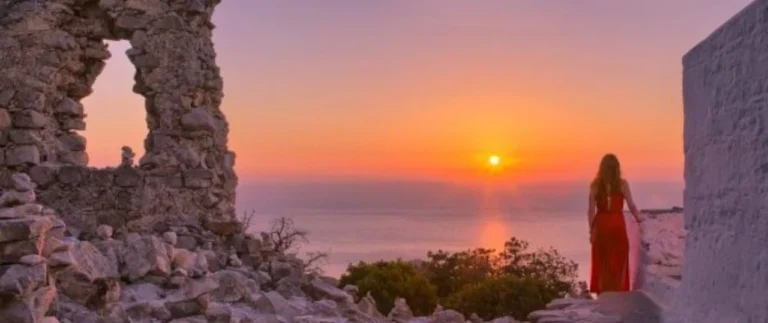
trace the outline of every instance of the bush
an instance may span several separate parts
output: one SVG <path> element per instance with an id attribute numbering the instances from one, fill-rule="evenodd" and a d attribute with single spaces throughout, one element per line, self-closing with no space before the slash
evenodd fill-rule
<path id="1" fill-rule="evenodd" d="M 529 313 L 542 308 L 550 301 L 558 296 L 554 289 L 549 288 L 548 284 L 545 280 L 534 278 L 520 277 L 508 274 L 488 279 L 476 284 L 464 286 L 461 290 L 449 297 L 445 302 L 445 306 L 468 315 L 475 313 L 485 320 L 489 320 L 503 316 L 511 316 L 518 320 L 525 320 Z"/>
<path id="2" fill-rule="evenodd" d="M 457 292 L 466 285 L 478 283 L 492 277 L 496 272 L 494 249 L 477 249 L 453 253 L 440 250 L 436 252 L 428 252 L 427 256 L 428 260 L 419 268 L 428 278 L 430 282 L 436 286 L 438 295 L 442 299 L 443 299 Z"/>
<path id="3" fill-rule="evenodd" d="M 461 312 L 467 316 L 474 313 L 485 319 L 489 319 L 509 314 L 518 319 L 524 319 L 531 312 L 542 308 L 550 301 L 570 293 L 577 293 L 587 285 L 583 282 L 576 282 L 578 266 L 575 262 L 567 259 L 554 249 L 529 251 L 529 243 L 513 237 L 505 245 L 501 252 L 481 248 L 452 253 L 440 250 L 427 253 L 427 260 L 416 267 L 401 261 L 366 263 L 350 266 L 341 281 L 340 286 L 348 284 L 358 285 L 360 297 L 369 291 L 376 301 L 380 312 L 386 314 L 391 310 L 395 297 L 404 297 L 416 315 L 425 315 L 430 313 L 438 301 L 447 307 Z"/>
<path id="4" fill-rule="evenodd" d="M 505 249 L 499 254 L 500 274 L 508 274 L 513 276 L 539 279 L 545 282 L 547 286 L 555 293 L 557 297 L 562 297 L 569 292 L 577 292 L 579 285 L 577 282 L 578 265 L 573 261 L 567 259 L 556 250 L 551 248 L 547 250 L 539 250 L 532 252 L 527 251 L 529 244 L 525 241 L 513 237 L 509 241 L 505 242 Z"/>
<path id="5" fill-rule="evenodd" d="M 384 314 L 389 313 L 394 306 L 394 300 L 398 297 L 404 298 L 415 315 L 428 315 L 433 311 L 437 304 L 438 297 L 435 288 L 424 275 L 415 270 L 413 266 L 400 260 L 395 261 L 381 261 L 373 263 L 367 263 L 361 262 L 356 265 L 350 265 L 345 274 L 340 278 L 339 286 L 350 284 L 358 286 L 358 296 L 362 297 L 369 292 L 376 301 L 377 309 Z"/>

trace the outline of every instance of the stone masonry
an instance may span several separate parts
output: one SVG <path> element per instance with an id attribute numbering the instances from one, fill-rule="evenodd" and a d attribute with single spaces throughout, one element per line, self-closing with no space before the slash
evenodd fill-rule
<path id="1" fill-rule="evenodd" d="M 35 184 L 39 202 L 58 211 L 70 228 L 93 234 L 97 226 L 104 224 L 139 232 L 161 232 L 174 222 L 199 221 L 211 229 L 234 219 L 235 188 L 238 180 L 233 169 L 235 156 L 227 147 L 228 124 L 220 109 L 223 82 L 215 61 L 211 17 L 218 0 L 9 0 L 0 2 L 0 147 L 0 187 L 10 187 L 11 173 L 26 172 Z M 80 101 L 92 92 L 92 86 L 110 56 L 105 40 L 130 40 L 131 48 L 126 53 L 136 68 L 134 92 L 144 97 L 148 132 L 144 145 L 146 153 L 133 165 L 131 148 L 124 147 L 122 164 L 116 168 L 99 169 L 89 168 L 86 139 L 77 132 L 85 129 L 86 110 L 100 107 L 84 107 Z"/>
<path id="2" fill-rule="evenodd" d="M 687 232 L 682 280 L 672 318 L 684 322 L 768 322 L 768 218 L 768 0 L 756 0 L 686 54 L 683 59 L 685 180 L 685 225 Z"/>

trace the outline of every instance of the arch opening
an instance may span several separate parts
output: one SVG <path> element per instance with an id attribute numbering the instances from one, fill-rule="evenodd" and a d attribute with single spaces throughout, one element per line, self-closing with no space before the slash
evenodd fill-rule
<path id="1" fill-rule="evenodd" d="M 87 139 L 87 152 L 89 156 L 89 167 L 111 167 L 121 164 L 121 147 L 126 146 L 130 147 L 137 157 L 145 153 L 143 141 L 147 134 L 145 102 L 145 98 L 131 91 L 134 84 L 133 76 L 136 70 L 126 54 L 130 47 L 130 42 L 124 41 L 106 41 L 111 57 L 107 59 L 104 69 L 96 79 L 93 87 L 93 93 L 85 97 L 82 101 L 87 116 L 86 120 L 87 128 L 80 133 Z"/>

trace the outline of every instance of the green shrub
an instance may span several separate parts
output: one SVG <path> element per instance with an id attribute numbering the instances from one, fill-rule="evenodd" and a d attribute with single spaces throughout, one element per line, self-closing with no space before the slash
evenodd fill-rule
<path id="1" fill-rule="evenodd" d="M 557 297 L 557 293 L 549 287 L 547 282 L 536 278 L 518 277 L 510 275 L 505 275 L 485 280 L 477 284 L 468 285 L 448 298 L 445 302 L 446 307 L 462 312 L 466 316 L 476 312 L 484 321 L 503 316 L 511 316 L 518 320 L 525 320 L 529 313 L 542 308 L 553 299 Z"/>
<path id="2" fill-rule="evenodd" d="M 513 276 L 540 279 L 559 297 L 565 296 L 567 292 L 574 292 L 578 290 L 579 285 L 576 280 L 578 275 L 578 265 L 573 261 L 569 260 L 560 254 L 558 251 L 551 248 L 547 250 L 539 250 L 532 252 L 527 251 L 529 244 L 525 241 L 513 237 L 505 243 L 505 248 L 499 255 L 499 260 L 500 266 L 499 270 L 500 274 L 508 274 Z"/>
<path id="3" fill-rule="evenodd" d="M 352 284 L 357 285 L 361 296 L 370 291 L 377 304 L 379 311 L 385 314 L 391 310 L 395 297 L 404 297 L 416 315 L 426 315 L 431 313 L 437 303 L 462 312 L 466 315 L 476 313 L 486 320 L 509 314 L 522 321 L 531 312 L 542 308 L 550 301 L 585 288 L 585 283 L 576 281 L 578 267 L 576 263 L 567 259 L 554 249 L 530 251 L 528 242 L 512 237 L 501 252 L 480 248 L 457 252 L 436 251 L 427 253 L 427 259 L 417 267 L 399 260 L 351 265 L 341 279 L 340 285 Z"/>
<path id="4" fill-rule="evenodd" d="M 340 279 L 339 286 L 350 284 L 358 286 L 358 296 L 362 297 L 369 292 L 376 301 L 377 309 L 385 315 L 390 312 L 394 305 L 394 301 L 396 297 L 404 298 L 415 315 L 428 315 L 435 309 L 438 299 L 436 289 L 423 274 L 415 270 L 413 266 L 400 260 L 395 261 L 381 261 L 373 263 L 360 262 L 356 265 L 351 265 L 347 268 L 347 272 Z"/>
<path id="5" fill-rule="evenodd" d="M 466 285 L 478 283 L 494 276 L 496 272 L 494 249 L 477 249 L 453 253 L 440 250 L 436 252 L 428 252 L 427 256 L 428 260 L 419 268 L 437 289 L 438 296 L 443 299 L 462 289 Z"/>

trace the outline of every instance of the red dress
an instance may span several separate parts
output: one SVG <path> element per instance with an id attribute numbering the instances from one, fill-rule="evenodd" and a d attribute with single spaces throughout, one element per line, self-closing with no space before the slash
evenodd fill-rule
<path id="1" fill-rule="evenodd" d="M 613 193 L 611 198 L 596 202 L 597 210 L 593 225 L 594 237 L 591 248 L 591 272 L 590 291 L 599 294 L 603 292 L 618 291 L 630 291 L 629 270 L 629 244 L 623 212 L 624 204 L 624 197 L 622 193 Z"/>

